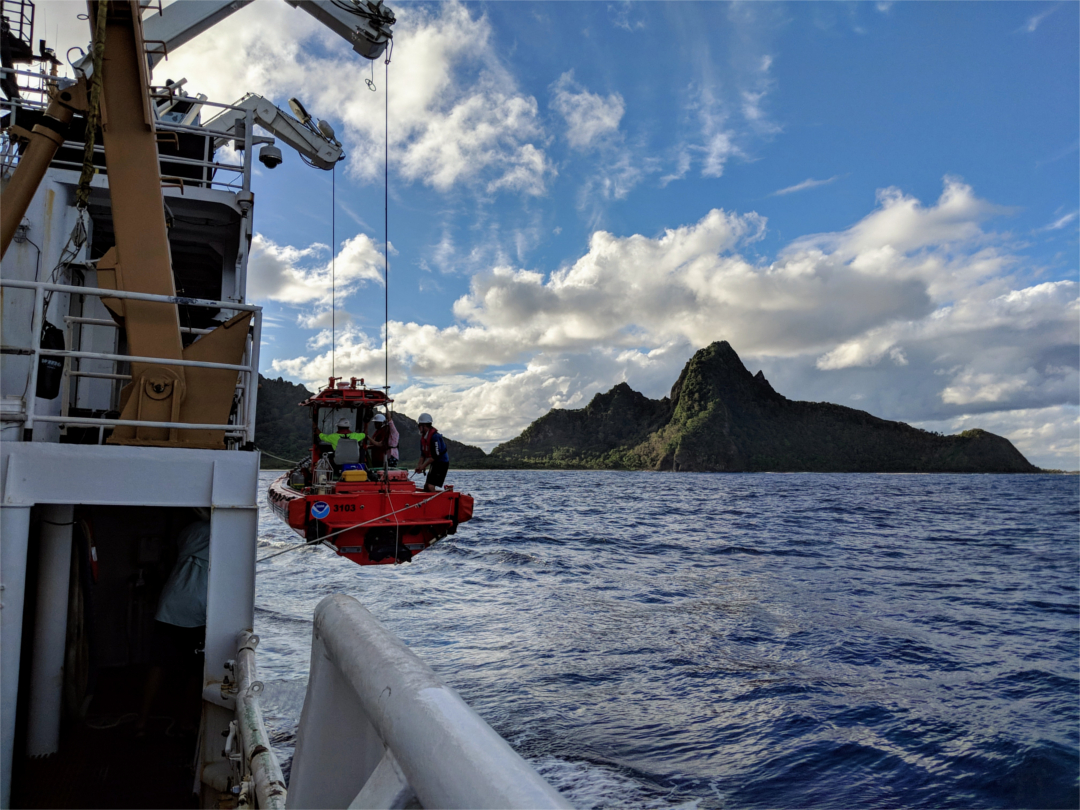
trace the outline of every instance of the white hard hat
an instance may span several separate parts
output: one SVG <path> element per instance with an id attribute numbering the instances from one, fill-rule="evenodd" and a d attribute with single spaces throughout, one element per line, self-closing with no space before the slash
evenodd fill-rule
<path id="1" fill-rule="evenodd" d="M 428 413 L 421 413 L 418 420 L 418 424 L 432 424 L 433 422 L 432 416 Z"/>
<path id="2" fill-rule="evenodd" d="M 338 421 L 337 426 L 339 428 L 351 428 L 351 421 L 347 418 L 343 418 Z"/>
<path id="3" fill-rule="evenodd" d="M 373 419 L 374 423 L 382 423 L 386 421 L 386 416 L 380 413 L 376 413 Z"/>

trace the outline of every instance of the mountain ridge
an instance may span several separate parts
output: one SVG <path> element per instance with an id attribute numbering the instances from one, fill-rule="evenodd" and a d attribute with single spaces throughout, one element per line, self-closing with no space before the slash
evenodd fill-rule
<path id="1" fill-rule="evenodd" d="M 776 392 L 761 371 L 752 375 L 727 341 L 718 341 L 699 351 L 688 362 L 666 398 L 651 401 L 622 383 L 578 411 L 553 410 L 530 425 L 519 437 L 496 447 L 486 459 L 484 467 L 500 461 L 508 466 L 646 469 L 663 471 L 880 472 L 1038 472 L 1007 439 L 978 429 L 947 437 L 837 404 L 793 401 Z M 573 445 L 567 440 L 583 434 L 593 440 Z M 628 423 L 613 432 L 609 423 L 620 417 Z M 634 409 L 615 407 L 637 397 Z M 612 441 L 616 431 L 628 438 Z M 573 436 L 560 428 L 573 425 Z"/>
<path id="2" fill-rule="evenodd" d="M 1040 472 L 1007 439 L 976 428 L 948 437 L 833 403 L 790 400 L 775 390 L 761 371 L 752 375 L 727 341 L 718 341 L 696 352 L 686 364 L 667 396 L 653 401 L 623 382 L 593 397 L 583 409 L 553 409 L 530 424 L 521 434 L 485 454 L 482 449 L 447 438 L 452 467 L 495 469 L 605 469 L 714 472 Z M 310 450 L 310 428 L 306 411 L 296 404 L 312 395 L 305 387 L 281 379 L 269 380 L 261 377 L 255 444 L 268 453 L 299 460 Z M 393 414 L 400 436 L 403 467 L 419 457 L 417 424 L 405 414 Z"/>

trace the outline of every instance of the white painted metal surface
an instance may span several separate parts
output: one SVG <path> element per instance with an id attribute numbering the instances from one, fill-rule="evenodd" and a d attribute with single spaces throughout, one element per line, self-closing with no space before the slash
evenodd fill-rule
<path id="1" fill-rule="evenodd" d="M 203 698 L 231 710 L 235 706 L 231 695 L 223 696 L 220 689 L 226 662 L 234 657 L 236 633 L 253 627 L 255 558 L 258 515 L 256 501 L 259 453 L 171 448 L 61 444 L 38 442 L 5 442 L 0 445 L 0 503 L 4 508 L 4 581 L 7 586 L 9 570 L 16 591 L 5 590 L 4 627 L 4 689 L 17 684 L 18 647 L 24 586 L 26 527 L 19 539 L 17 512 L 28 512 L 32 504 L 69 503 L 124 506 L 209 507 L 212 511 Z M 15 679 L 8 680 L 10 634 L 13 653 Z M 14 528 L 8 531 L 9 511 Z M 4 712 L 5 734 L 9 712 Z"/>
<path id="2" fill-rule="evenodd" d="M 315 128 L 306 126 L 263 97 L 255 94 L 248 94 L 222 113 L 207 122 L 207 127 L 235 134 L 237 123 L 252 121 L 265 129 L 309 160 L 320 169 L 329 170 L 343 157 L 343 150 L 339 143 L 332 141 Z M 215 145 L 222 146 L 229 138 L 219 138 Z M 249 123 L 245 128 L 245 137 L 248 130 Z"/>
<path id="3" fill-rule="evenodd" d="M 28 720 L 27 753 L 31 756 L 46 756 L 59 750 L 64 663 L 67 623 L 69 578 L 71 566 L 73 508 L 70 504 L 45 506 L 42 510 L 37 599 L 37 609 L 35 618 Z"/>
<path id="4" fill-rule="evenodd" d="M 398 769 L 424 808 L 564 808 L 571 806 L 421 660 L 383 626 L 355 599 L 341 594 L 326 597 L 316 608 L 308 689 L 299 727 L 288 799 L 289 808 L 367 806 L 370 799 L 403 794 L 393 772 Z"/>
<path id="5" fill-rule="evenodd" d="M 30 506 L 0 506 L 0 708 L 0 795 L 0 807 L 9 807 L 14 746 L 16 705 L 18 687 L 30 515 Z M 0 460 L 0 471 L 5 466 Z"/>

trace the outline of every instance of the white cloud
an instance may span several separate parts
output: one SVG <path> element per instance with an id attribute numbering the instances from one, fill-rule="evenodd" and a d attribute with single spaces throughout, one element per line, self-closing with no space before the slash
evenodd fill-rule
<path id="1" fill-rule="evenodd" d="M 770 196 L 781 196 L 825 185 L 835 182 L 840 176 L 839 174 L 827 179 L 821 180 L 810 178 L 799 183 L 773 192 Z"/>
<path id="2" fill-rule="evenodd" d="M 381 180 L 384 150 L 384 93 L 389 92 L 390 158 L 404 177 L 442 190 L 468 183 L 489 193 L 504 191 L 533 195 L 541 193 L 554 170 L 543 149 L 544 139 L 535 98 L 521 92 L 500 62 L 491 41 L 491 29 L 486 17 L 474 17 L 465 6 L 450 2 L 431 7 L 406 6 L 396 9 L 395 44 L 388 82 L 382 74 L 382 58 L 374 68 L 377 92 L 370 92 L 360 80 L 369 76 L 374 65 L 352 53 L 347 43 L 326 31 L 310 16 L 283 3 L 260 0 L 183 46 L 155 71 L 155 81 L 186 76 L 190 91 L 207 93 L 213 101 L 231 101 L 250 90 L 283 102 L 292 96 L 299 96 L 314 116 L 342 120 L 339 136 L 348 150 L 348 171 L 367 180 Z"/>
<path id="3" fill-rule="evenodd" d="M 623 0 L 608 6 L 608 12 L 614 26 L 625 31 L 631 32 L 645 29 L 645 23 L 641 20 L 630 20 L 630 14 L 635 4 L 628 0 Z"/>
<path id="4" fill-rule="evenodd" d="M 473 276 L 469 292 L 454 303 L 455 324 L 447 327 L 399 322 L 390 323 L 391 378 L 407 382 L 399 397 L 403 408 L 436 411 L 450 435 L 487 446 L 513 435 L 551 407 L 578 407 L 622 379 L 653 398 L 664 394 L 693 350 L 718 339 L 728 339 L 752 369 L 763 367 L 778 390 L 789 397 L 858 403 L 879 416 L 906 421 L 970 419 L 977 426 L 982 414 L 1075 406 L 1080 392 L 1080 303 L 1076 281 L 1020 283 L 1018 274 L 1024 258 L 1007 252 L 1004 238 L 982 229 L 987 218 L 1003 210 L 982 200 L 959 181 L 947 178 L 941 199 L 928 207 L 894 189 L 881 193 L 877 207 L 848 230 L 795 241 L 769 266 L 748 261 L 739 251 L 762 234 L 766 222 L 757 215 L 713 210 L 696 222 L 652 236 L 594 232 L 583 256 L 549 275 L 504 264 Z M 383 341 L 353 324 L 338 329 L 337 367 L 358 375 L 382 375 Z M 329 375 L 329 335 L 323 335 L 303 356 L 276 360 L 275 369 L 306 381 Z"/>
<path id="5" fill-rule="evenodd" d="M 1059 230 L 1064 228 L 1070 223 L 1076 220 L 1080 214 L 1080 211 L 1073 211 L 1060 217 L 1042 228 L 1038 230 L 1042 231 Z"/>
<path id="6" fill-rule="evenodd" d="M 553 94 L 552 108 L 565 119 L 567 127 L 566 136 L 572 148 L 583 151 L 593 147 L 601 138 L 618 132 L 619 124 L 625 112 L 625 104 L 621 95 L 617 93 L 609 94 L 606 98 L 583 89 L 573 78 L 573 70 L 563 74 L 552 87 Z"/>
<path id="7" fill-rule="evenodd" d="M 1045 19 L 1057 10 L 1058 5 L 1055 5 L 1037 14 L 1033 15 L 1027 19 L 1026 23 L 1022 26 L 1020 30 L 1027 33 L 1034 33 Z"/>
<path id="8" fill-rule="evenodd" d="M 291 246 L 280 246 L 258 232 L 253 238 L 248 268 L 248 298 L 257 301 L 271 300 L 293 305 L 328 305 L 333 297 L 342 302 L 363 285 L 370 283 L 382 284 L 383 256 L 375 242 L 364 233 L 343 242 L 333 262 L 327 257 L 330 248 L 318 243 L 302 249 Z"/>

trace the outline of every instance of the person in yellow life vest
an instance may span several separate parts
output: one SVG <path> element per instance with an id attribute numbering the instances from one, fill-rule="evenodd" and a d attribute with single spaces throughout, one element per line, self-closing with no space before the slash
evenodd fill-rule
<path id="1" fill-rule="evenodd" d="M 338 421 L 336 433 L 328 434 L 320 433 L 319 438 L 323 441 L 329 443 L 336 451 L 338 441 L 342 438 L 347 438 L 355 440 L 363 445 L 366 435 L 362 433 L 351 432 L 351 425 L 348 418 L 343 418 Z"/>

